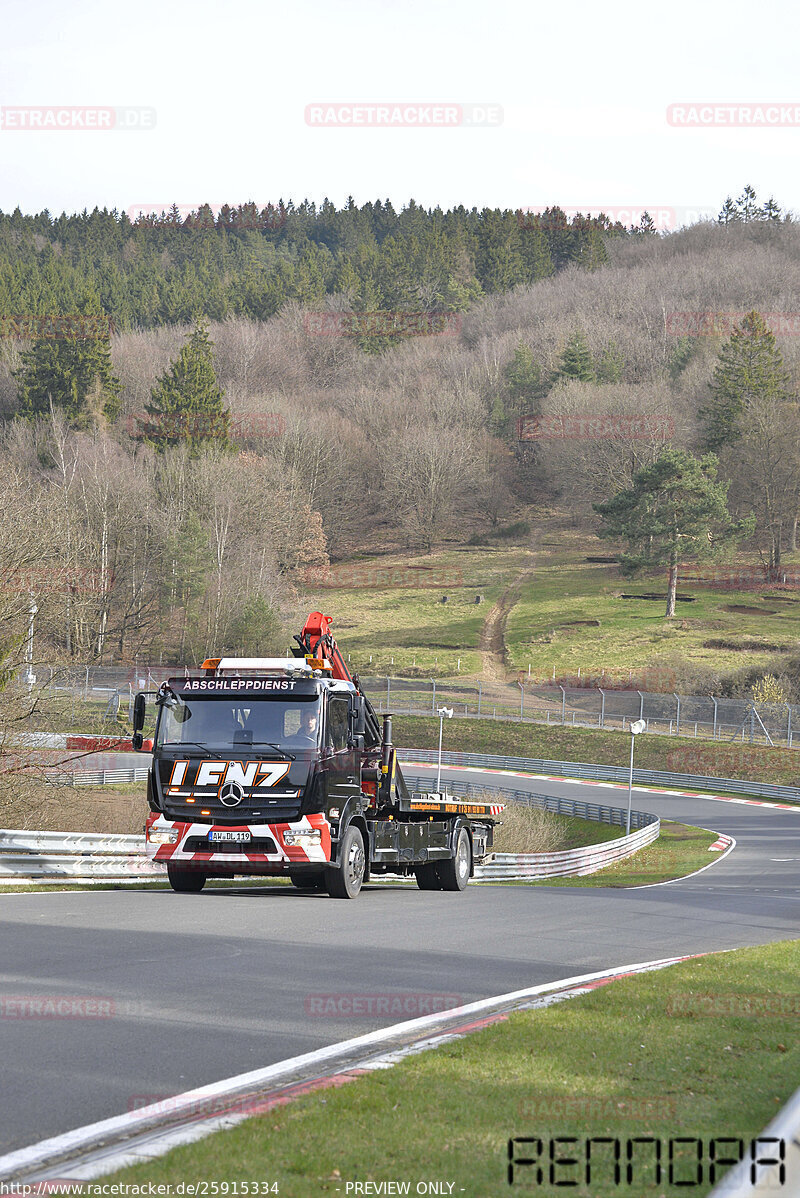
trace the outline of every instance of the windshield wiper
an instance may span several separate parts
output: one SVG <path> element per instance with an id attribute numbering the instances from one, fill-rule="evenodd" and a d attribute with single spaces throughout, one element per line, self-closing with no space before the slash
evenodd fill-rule
<path id="1" fill-rule="evenodd" d="M 198 741 L 187 740 L 178 742 L 170 741 L 163 742 L 159 747 L 163 748 L 167 747 L 181 749 L 188 745 L 192 745 L 202 750 L 207 750 L 210 746 Z"/>
<path id="2" fill-rule="evenodd" d="M 234 741 L 234 745 L 242 745 L 246 746 L 255 745 L 266 745 L 273 748 L 278 752 L 284 755 L 293 761 L 296 760 L 296 755 L 292 754 L 282 746 L 274 742 L 268 742 L 259 740 L 255 741 L 242 742 Z"/>

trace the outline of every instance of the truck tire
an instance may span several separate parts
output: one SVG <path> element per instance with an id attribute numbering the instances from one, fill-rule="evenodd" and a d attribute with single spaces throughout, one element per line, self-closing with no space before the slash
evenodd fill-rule
<path id="1" fill-rule="evenodd" d="M 351 825 L 346 830 L 339 846 L 339 857 L 341 868 L 327 868 L 324 875 L 326 889 L 329 897 L 352 899 L 356 897 L 360 891 L 364 878 L 366 863 L 363 836 L 359 829 Z"/>
<path id="2" fill-rule="evenodd" d="M 463 891 L 466 887 L 470 876 L 472 863 L 472 854 L 470 838 L 466 828 L 462 828 L 457 836 L 455 856 L 451 859 L 438 863 L 437 870 L 441 884 L 441 889 L 447 891 Z"/>
<path id="3" fill-rule="evenodd" d="M 290 871 L 289 876 L 290 880 L 295 888 L 308 891 L 312 890 L 317 891 L 323 889 L 324 885 L 324 871 L 321 870 L 315 873 L 313 872 Z"/>
<path id="4" fill-rule="evenodd" d="M 168 880 L 173 891 L 181 893 L 199 893 L 204 887 L 206 880 L 206 874 L 198 870 L 190 870 L 168 862 L 167 868 Z"/>
<path id="5" fill-rule="evenodd" d="M 415 870 L 416 881 L 419 889 L 424 890 L 442 890 L 442 884 L 436 863 L 430 863 L 417 866 Z"/>

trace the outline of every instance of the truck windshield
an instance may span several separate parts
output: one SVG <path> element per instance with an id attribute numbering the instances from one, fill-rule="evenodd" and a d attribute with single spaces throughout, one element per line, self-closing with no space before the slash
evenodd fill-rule
<path id="1" fill-rule="evenodd" d="M 288 701 L 285 697 L 248 699 L 226 696 L 190 697 L 186 700 L 176 695 L 174 705 L 161 707 L 156 740 L 157 746 L 187 745 L 217 751 L 233 749 L 240 750 L 241 746 L 279 746 L 293 755 L 304 749 L 317 749 L 320 723 L 320 702 L 318 696 L 298 697 Z"/>

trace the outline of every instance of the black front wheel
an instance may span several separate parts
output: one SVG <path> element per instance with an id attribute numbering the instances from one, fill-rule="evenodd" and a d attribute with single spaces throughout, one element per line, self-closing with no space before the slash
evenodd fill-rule
<path id="1" fill-rule="evenodd" d="M 203 871 L 189 869 L 168 863 L 167 868 L 168 880 L 173 891 L 181 893 L 199 893 L 203 888 L 206 881 L 206 875 Z"/>
<path id="2" fill-rule="evenodd" d="M 437 869 L 441 884 L 441 888 L 446 891 L 463 891 L 466 887 L 470 876 L 472 864 L 472 854 L 470 837 L 466 828 L 462 828 L 458 835 L 455 854 L 453 858 L 439 863 Z"/>
<path id="3" fill-rule="evenodd" d="M 340 868 L 328 867 L 325 872 L 325 885 L 329 897 L 353 899 L 358 895 L 363 884 L 366 867 L 366 860 L 363 836 L 358 828 L 351 825 L 345 832 L 339 847 Z"/>

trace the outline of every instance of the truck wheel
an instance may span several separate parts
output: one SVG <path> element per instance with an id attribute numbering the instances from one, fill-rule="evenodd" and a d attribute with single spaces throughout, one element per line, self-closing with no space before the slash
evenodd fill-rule
<path id="1" fill-rule="evenodd" d="M 181 893 L 199 893 L 203 888 L 206 881 L 206 874 L 201 871 L 188 869 L 168 863 L 167 868 L 168 880 L 173 891 Z"/>
<path id="2" fill-rule="evenodd" d="M 466 828 L 462 828 L 458 836 L 454 858 L 438 863 L 438 872 L 441 883 L 441 888 L 446 891 L 463 891 L 468 883 L 471 870 L 472 858 L 470 838 Z"/>
<path id="3" fill-rule="evenodd" d="M 359 829 L 351 825 L 345 832 L 340 844 L 339 855 L 342 868 L 328 868 L 325 872 L 325 884 L 329 897 L 354 899 L 360 891 L 365 873 L 365 854 L 363 837 Z"/>
<path id="4" fill-rule="evenodd" d="M 418 888 L 422 890 L 438 890 L 442 889 L 442 883 L 437 870 L 437 863 L 420 865 L 416 868 L 415 873 Z"/>
<path id="5" fill-rule="evenodd" d="M 324 871 L 321 870 L 315 873 L 309 872 L 290 872 L 289 877 L 294 887 L 300 890 L 321 890 L 324 885 Z"/>

